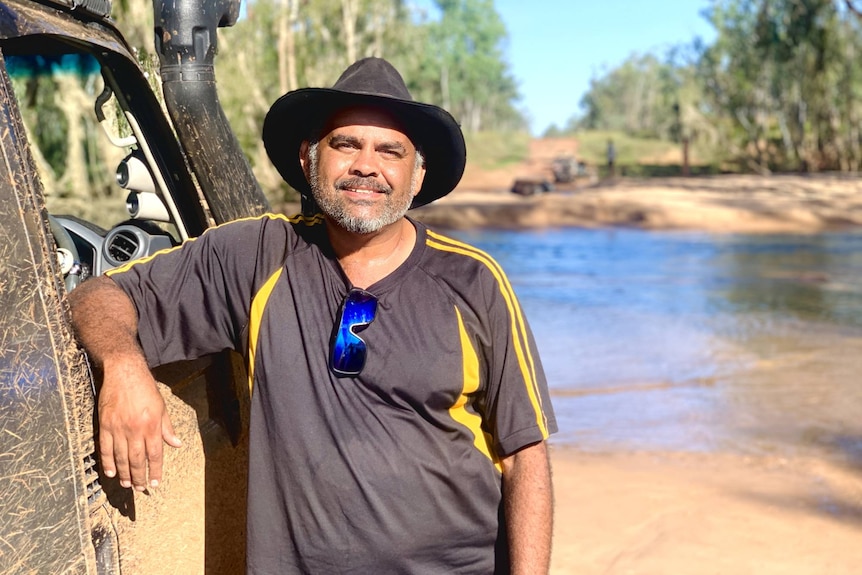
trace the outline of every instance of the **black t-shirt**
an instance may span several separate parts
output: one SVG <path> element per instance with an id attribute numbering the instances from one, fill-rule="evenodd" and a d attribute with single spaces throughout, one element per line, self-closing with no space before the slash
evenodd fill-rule
<path id="1" fill-rule="evenodd" d="M 130 296 L 138 309 L 140 340 L 151 366 L 231 348 L 246 355 L 253 392 L 250 435 L 248 572 L 255 574 L 320 573 L 505 573 L 507 559 L 494 557 L 506 545 L 501 509 L 501 459 L 557 430 L 533 337 L 505 274 L 491 257 L 477 249 L 434 232 L 416 221 L 417 243 L 406 261 L 390 275 L 366 289 L 379 299 L 375 320 L 360 334 L 367 345 L 366 365 L 358 377 L 337 378 L 329 369 L 330 338 L 349 284 L 328 246 L 323 219 L 271 215 L 224 224 L 179 247 L 113 271 L 109 274 Z"/>

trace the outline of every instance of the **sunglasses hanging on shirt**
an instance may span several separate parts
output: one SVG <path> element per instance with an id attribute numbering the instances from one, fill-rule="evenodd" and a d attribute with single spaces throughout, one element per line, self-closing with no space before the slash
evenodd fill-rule
<path id="1" fill-rule="evenodd" d="M 378 301 L 374 295 L 364 290 L 353 288 L 346 295 L 341 305 L 340 318 L 333 331 L 330 353 L 330 369 L 337 377 L 347 377 L 359 375 L 364 367 L 367 354 L 367 344 L 358 334 L 369 326 L 375 318 Z"/>

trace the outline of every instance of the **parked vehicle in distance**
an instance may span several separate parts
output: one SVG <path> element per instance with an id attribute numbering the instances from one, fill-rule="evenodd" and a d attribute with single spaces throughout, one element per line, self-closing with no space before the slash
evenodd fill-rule
<path id="1" fill-rule="evenodd" d="M 551 191 L 555 188 L 552 183 L 546 179 L 542 178 L 519 178 L 514 181 L 510 191 L 515 194 L 523 196 L 530 196 Z"/>
<path id="2" fill-rule="evenodd" d="M 560 156 L 553 159 L 551 166 L 555 183 L 569 183 L 574 182 L 578 177 L 590 177 L 586 164 L 577 160 L 572 156 Z"/>

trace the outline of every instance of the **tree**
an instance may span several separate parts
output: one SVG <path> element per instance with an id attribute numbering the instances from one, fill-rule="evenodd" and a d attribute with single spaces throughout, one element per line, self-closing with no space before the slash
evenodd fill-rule
<path id="1" fill-rule="evenodd" d="M 436 72 L 433 83 L 426 81 L 419 91 L 426 100 L 440 104 L 460 120 L 466 131 L 479 131 L 483 129 L 519 129 L 527 124 L 512 104 L 519 99 L 516 85 L 504 57 L 505 42 L 508 36 L 504 25 L 491 0 L 435 0 L 441 15 L 439 20 L 429 24 L 428 45 L 426 49 L 426 69 Z"/>
<path id="2" fill-rule="evenodd" d="M 710 89 L 713 107 L 717 116 L 732 119 L 745 135 L 739 150 L 750 155 L 758 169 L 767 170 L 771 166 L 794 165 L 804 170 L 851 165 L 847 155 L 854 147 L 842 144 L 841 124 L 853 121 L 855 106 L 838 106 L 839 101 L 852 98 L 852 86 L 842 80 L 852 76 L 844 61 L 849 39 L 833 0 L 776 0 L 744 1 L 736 0 L 715 4 L 710 18 L 720 33 L 716 43 L 706 51 L 700 65 L 701 76 Z"/>

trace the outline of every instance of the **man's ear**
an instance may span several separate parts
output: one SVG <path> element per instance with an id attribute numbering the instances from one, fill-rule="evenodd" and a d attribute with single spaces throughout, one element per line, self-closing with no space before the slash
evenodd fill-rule
<path id="1" fill-rule="evenodd" d="M 426 165 L 424 161 L 419 169 L 419 173 L 415 175 L 415 183 L 413 191 L 413 197 L 415 197 L 421 190 L 426 174 Z"/>
<path id="2" fill-rule="evenodd" d="M 299 160 L 303 171 L 307 180 L 309 176 L 309 165 L 308 158 L 309 142 L 306 140 L 302 140 L 299 151 Z"/>

